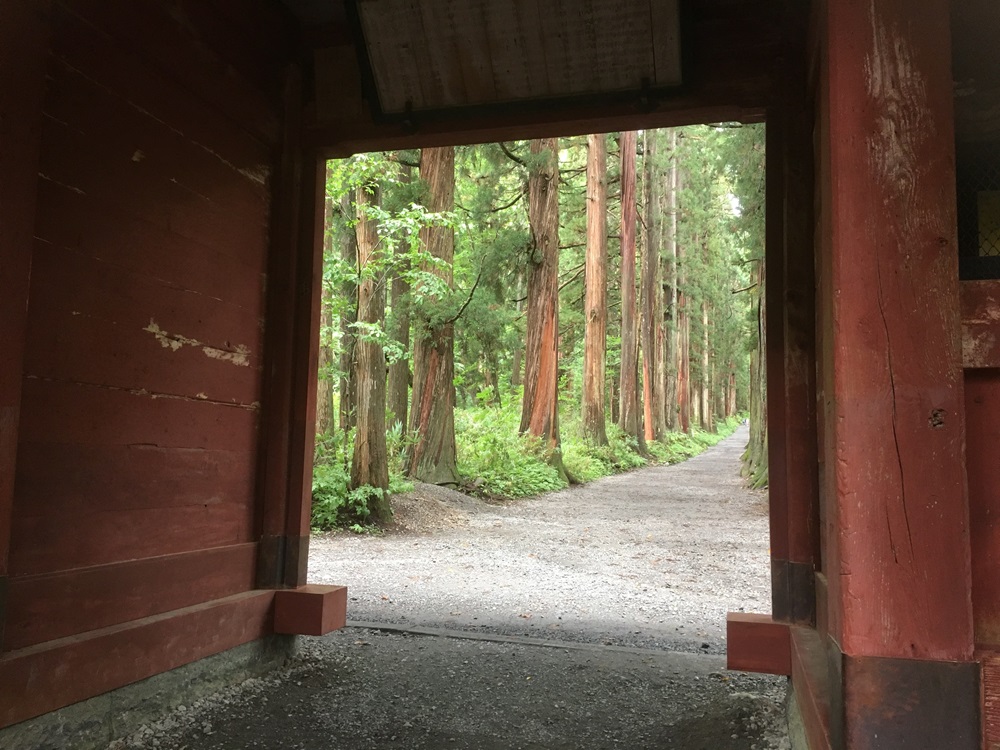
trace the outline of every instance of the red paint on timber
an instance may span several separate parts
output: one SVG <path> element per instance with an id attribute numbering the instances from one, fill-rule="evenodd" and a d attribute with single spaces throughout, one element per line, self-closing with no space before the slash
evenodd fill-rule
<path id="1" fill-rule="evenodd" d="M 837 504 L 839 568 L 829 573 L 839 578 L 837 592 L 841 621 L 840 645 L 845 655 L 967 661 L 972 654 L 971 576 L 964 459 L 964 407 L 961 366 L 954 181 L 952 98 L 949 46 L 949 3 L 939 0 L 913 5 L 894 0 L 877 0 L 871 3 L 828 3 L 828 31 L 832 242 L 833 382 L 825 384 L 825 398 L 834 400 L 829 428 L 836 443 L 827 445 L 826 466 L 836 474 L 836 496 L 826 499 Z M 906 128 L 885 125 L 904 121 Z"/>
<path id="2" fill-rule="evenodd" d="M 167 228 L 133 216 L 113 206 L 102 205 L 97 217 L 92 203 L 87 198 L 48 181 L 40 180 L 38 215 L 35 231 L 37 238 L 57 248 L 65 248 L 86 258 L 97 259 L 108 268 L 118 268 L 122 274 L 131 274 L 194 294 L 200 294 L 226 305 L 237 307 L 256 319 L 263 318 L 264 269 L 253 248 L 235 248 L 228 245 L 208 245 L 179 235 Z"/>
<path id="3" fill-rule="evenodd" d="M 347 588 L 343 586 L 336 586 L 309 584 L 290 590 L 282 590 L 275 593 L 274 629 L 276 633 L 300 635 L 322 636 L 344 627 L 346 623 L 347 599 Z"/>
<path id="4" fill-rule="evenodd" d="M 0 150 L 0 197 L 4 218 L 0 223 L 0 340 L 4 343 L 0 368 L 0 577 L 7 574 L 19 426 L 26 319 L 36 207 L 36 191 L 39 154 L 39 135 L 45 86 L 44 71 L 48 50 L 48 1 L 13 0 L 0 5 L 0 70 L 4 70 L 4 84 L 0 89 L 0 143 L 8 144 Z M 0 610 L 4 598 L 0 592 Z"/>
<path id="5" fill-rule="evenodd" d="M 276 130 L 266 137 L 242 127 L 243 121 L 227 115 L 225 103 L 217 98 L 201 98 L 183 81 L 172 75 L 171 65 L 161 65 L 149 59 L 143 47 L 113 42 L 100 28 L 68 13 L 60 17 L 53 44 L 57 55 L 50 72 L 57 75 L 56 66 L 64 68 L 68 77 L 74 69 L 83 78 L 129 102 L 171 131 L 179 131 L 193 143 L 199 144 L 238 169 L 255 170 L 273 155 L 280 139 Z M 67 122 L 65 115 L 76 117 L 91 110 L 81 107 L 74 94 L 65 98 L 52 98 L 45 104 L 54 118 Z M 199 76 L 203 81 L 215 76 L 203 67 Z M 174 63 L 185 62 L 184 57 L 175 50 Z M 72 111 L 63 110 L 64 103 L 74 105 Z M 216 73 L 226 74 L 219 68 L 215 68 Z M 272 111 L 265 114 L 274 120 Z M 84 127 L 90 121 L 80 121 Z"/>
<path id="6" fill-rule="evenodd" d="M 259 319 L 245 310 L 89 259 L 75 253 L 39 243 L 33 268 L 25 374 L 40 378 L 93 384 L 244 405 L 260 402 L 261 332 Z"/>
<path id="7" fill-rule="evenodd" d="M 836 440 L 836 405 L 832 386 L 834 379 L 833 333 L 835 328 L 832 237 L 830 138 L 830 109 L 828 57 L 824 38 L 826 34 L 826 8 L 814 3 L 812 21 L 813 41 L 817 67 L 815 79 L 815 142 L 816 196 L 815 203 L 817 231 L 814 246 L 816 257 L 816 277 L 817 426 L 818 459 L 821 465 L 819 487 L 821 560 L 825 576 L 822 580 L 817 576 L 817 620 L 822 612 L 826 625 L 820 632 L 840 642 L 840 565 L 837 544 L 838 523 L 837 496 L 837 473 L 833 457 Z"/>
<path id="8" fill-rule="evenodd" d="M 824 639 L 812 629 L 794 626 L 790 630 L 792 667 L 791 683 L 794 690 L 804 730 L 810 750 L 832 750 L 830 731 L 831 712 L 830 690 L 839 690 L 839 686 L 831 686 Z"/>
<path id="9" fill-rule="evenodd" d="M 285 35 L 289 30 L 279 16 L 264 12 L 267 6 L 259 3 L 238 22 L 216 18 L 209 22 L 215 11 L 203 3 L 186 3 L 182 14 L 172 13 L 170 6 L 153 4 L 137 13 L 129 0 L 65 0 L 66 11 L 60 14 L 58 28 L 66 28 L 66 37 L 75 36 L 78 27 L 91 25 L 106 35 L 108 47 L 117 46 L 133 55 L 133 65 L 140 60 L 149 68 L 169 71 L 170 77 L 200 100 L 210 102 L 232 122 L 238 123 L 253 136 L 265 142 L 276 141 L 279 126 L 274 107 L 280 97 L 280 73 L 288 51 Z"/>
<path id="10" fill-rule="evenodd" d="M 751 672 L 791 676 L 791 650 L 789 624 L 776 622 L 768 615 L 738 613 L 727 613 L 727 669 Z"/>
<path id="11" fill-rule="evenodd" d="M 257 412 L 253 409 L 218 404 L 197 399 L 178 399 L 93 385 L 56 382 L 29 378 L 25 380 L 22 405 L 21 442 L 51 443 L 55 437 L 61 443 L 85 445 L 129 445 L 144 444 L 162 447 L 208 450 L 223 449 L 239 453 L 253 453 L 256 449 Z"/>
<path id="12" fill-rule="evenodd" d="M 108 134 L 109 143 L 96 142 L 93 137 L 71 130 L 47 118 L 43 126 L 44 147 L 39 168 L 46 179 L 83 198 L 98 212 L 107 206 L 189 239 L 208 245 L 226 245 L 243 250 L 256 264 L 266 248 L 268 231 L 265 205 L 254 197 L 236 204 L 237 210 L 230 212 L 213 190 L 206 196 L 204 185 L 183 183 L 162 163 L 159 171 L 151 172 L 144 167 L 144 158 L 137 161 L 139 149 L 124 148 Z M 231 170 L 226 179 L 219 180 L 222 186 L 246 181 Z M 136 133 L 120 133 L 114 129 L 114 135 L 138 137 Z M 184 152 L 170 152 L 165 156 L 179 158 Z"/>
<path id="13" fill-rule="evenodd" d="M 283 112 L 281 154 L 272 195 L 271 220 L 271 240 L 268 246 L 264 386 L 260 496 L 258 502 L 259 530 L 263 538 L 285 537 L 288 519 L 288 482 L 291 470 L 291 420 L 295 357 L 295 326 L 296 276 L 299 258 L 299 223 L 301 219 L 301 196 L 303 161 L 300 145 L 301 85 L 297 69 L 289 70 L 285 87 L 285 104 Z M 277 571 L 270 571 L 260 585 L 270 586 L 284 585 L 284 580 L 274 580 Z"/>
<path id="14" fill-rule="evenodd" d="M 321 289 L 323 264 L 323 242 L 325 227 L 324 199 L 326 180 L 326 163 L 311 153 L 303 157 L 302 186 L 299 220 L 300 226 L 296 248 L 298 256 L 294 327 L 292 334 L 293 358 L 289 364 L 292 370 L 291 416 L 288 497 L 285 533 L 290 538 L 309 536 L 311 516 L 313 460 L 315 451 L 317 380 L 319 358 Z M 285 585 L 303 585 L 306 580 L 306 560 L 304 555 L 295 570 L 286 570 Z"/>
<path id="15" fill-rule="evenodd" d="M 995 370 L 970 370 L 965 372 L 965 402 L 967 426 L 967 438 L 966 445 L 972 557 L 972 599 L 976 646 L 1000 646 L 1000 575 L 996 575 L 1000 567 L 1000 465 L 997 460 L 996 447 L 1000 442 L 1000 371 Z"/>
<path id="16" fill-rule="evenodd" d="M 114 445 L 85 445 L 48 442 L 44 443 L 21 443 L 18 459 L 18 517 L 23 519 L 39 517 L 84 517 L 96 511 L 146 511 L 161 508 L 229 504 L 253 505 L 256 457 L 255 453 L 162 447 L 150 444 Z M 149 480 L 155 476 L 155 486 Z"/>
<path id="17" fill-rule="evenodd" d="M 766 127 L 766 167 L 765 288 L 766 389 L 767 411 L 769 542 L 772 561 L 788 560 L 789 550 L 788 530 L 789 526 L 786 461 L 784 302 L 785 286 L 784 203 L 786 186 L 784 165 L 785 125 L 783 118 L 775 117 Z M 778 612 L 788 612 L 787 592 L 772 591 L 773 609 Z"/>
<path id="18" fill-rule="evenodd" d="M 960 286 L 961 300 L 962 344 L 963 364 L 965 368 L 1000 368 L 1000 281 L 992 280 L 983 281 L 963 281 Z"/>
<path id="19" fill-rule="evenodd" d="M 49 573 L 114 562 L 244 543 L 253 540 L 253 507 L 246 502 L 220 503 L 210 497 L 203 503 L 186 506 L 131 510 L 93 508 L 85 513 L 55 517 L 38 516 L 14 518 L 10 562 L 10 576 Z"/>
<path id="20" fill-rule="evenodd" d="M 17 650 L 31 645 L 131 621 L 248 591 L 253 589 L 257 544 L 249 543 L 240 545 L 117 563 L 48 575 L 13 577 L 10 582 L 8 605 L 8 620 L 3 642 L 3 651 Z"/>
<path id="21" fill-rule="evenodd" d="M 273 591 L 254 591 L 143 619 L 125 626 L 116 626 L 5 654 L 0 660 L 0 728 L 19 722 L 260 638 L 271 633 Z"/>

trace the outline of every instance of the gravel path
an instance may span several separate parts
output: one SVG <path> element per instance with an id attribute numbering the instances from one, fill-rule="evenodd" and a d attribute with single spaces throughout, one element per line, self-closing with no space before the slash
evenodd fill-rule
<path id="1" fill-rule="evenodd" d="M 770 597 L 766 493 L 745 490 L 739 476 L 739 459 L 747 440 L 747 428 L 741 427 L 735 434 L 700 456 L 677 465 L 647 468 L 531 499 L 498 506 L 475 501 L 457 493 L 438 493 L 438 505 L 446 504 L 452 528 L 424 534 L 405 532 L 376 537 L 339 534 L 311 540 L 309 581 L 348 585 L 350 619 L 360 621 L 434 627 L 665 649 L 723 653 L 726 611 L 770 612 Z"/>
<path id="2" fill-rule="evenodd" d="M 108 749 L 156 748 L 163 750 L 405 750 L 453 748 L 460 750 L 789 750 L 782 710 L 785 679 L 725 672 L 722 652 L 726 610 L 769 611 L 766 501 L 762 494 L 743 490 L 736 472 L 747 431 L 741 430 L 715 448 L 681 465 L 646 469 L 527 501 L 494 507 L 438 488 L 421 488 L 397 504 L 401 531 L 374 538 L 343 534 L 313 539 L 310 577 L 313 582 L 347 583 L 350 589 L 349 627 L 323 638 L 302 638 L 300 654 L 286 669 L 183 707 Z"/>

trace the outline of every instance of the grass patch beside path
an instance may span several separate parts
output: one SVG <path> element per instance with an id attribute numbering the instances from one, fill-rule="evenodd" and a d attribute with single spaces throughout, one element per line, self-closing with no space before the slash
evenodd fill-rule
<path id="1" fill-rule="evenodd" d="M 520 418 L 519 402 L 513 401 L 505 408 L 481 406 L 456 409 L 455 419 L 458 467 L 463 483 L 458 489 L 466 493 L 494 499 L 516 499 L 562 489 L 568 485 L 550 462 L 551 456 L 538 439 L 518 434 Z M 646 455 L 640 454 L 635 440 L 613 425 L 608 426 L 609 445 L 594 446 L 581 437 L 578 419 L 565 419 L 562 424 L 562 462 L 573 482 L 583 483 L 649 465 L 677 463 L 697 455 L 732 434 L 741 422 L 739 416 L 718 423 L 716 434 L 695 429 L 692 434 L 670 433 L 663 440 L 647 443 Z M 353 433 L 323 437 L 318 440 L 313 480 L 312 528 L 316 531 L 345 528 L 361 533 L 374 530 L 369 520 L 368 502 L 378 490 L 371 487 L 348 490 Z M 390 494 L 409 491 L 413 487 L 402 477 L 401 466 L 405 442 L 398 424 L 389 432 Z"/>

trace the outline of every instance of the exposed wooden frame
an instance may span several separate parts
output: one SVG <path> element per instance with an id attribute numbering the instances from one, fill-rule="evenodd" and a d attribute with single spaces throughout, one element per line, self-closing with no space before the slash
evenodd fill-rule
<path id="1" fill-rule="evenodd" d="M 264 428 L 260 491 L 260 548 L 257 583 L 260 588 L 293 587 L 305 585 L 311 501 L 311 480 L 315 434 L 316 371 L 318 366 L 319 326 L 322 272 L 323 198 L 325 191 L 325 162 L 315 150 L 303 147 L 301 140 L 302 89 L 300 70 L 294 67 L 288 71 L 283 152 L 277 184 L 268 277 L 268 327 L 266 343 Z"/>

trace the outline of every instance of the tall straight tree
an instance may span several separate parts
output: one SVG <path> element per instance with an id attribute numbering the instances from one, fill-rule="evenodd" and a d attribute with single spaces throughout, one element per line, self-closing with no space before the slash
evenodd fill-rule
<path id="1" fill-rule="evenodd" d="M 636 289 L 636 235 L 637 215 L 636 192 L 636 156 L 637 134 L 634 130 L 621 133 L 620 143 L 621 175 L 621 226 L 620 231 L 621 253 L 621 352 L 619 425 L 627 434 L 636 437 L 641 451 L 645 451 L 644 439 L 639 408 L 638 385 L 638 323 Z"/>
<path id="2" fill-rule="evenodd" d="M 584 437 L 598 445 L 607 445 L 605 400 L 607 304 L 607 151 L 605 135 L 588 135 L 586 196 L 587 200 L 586 249 L 585 266 L 585 334 L 583 362 L 583 383 L 582 426 Z"/>
<path id="3" fill-rule="evenodd" d="M 665 350 L 664 355 L 665 366 L 663 375 L 664 385 L 664 398 L 667 429 L 674 430 L 678 429 L 677 388 L 678 377 L 677 362 L 677 353 L 679 344 L 677 332 L 677 323 L 678 217 L 678 190 L 677 129 L 668 129 L 668 141 L 670 152 L 665 204 L 667 217 L 667 254 L 665 266 L 664 301 Z"/>
<path id="4" fill-rule="evenodd" d="M 344 433 L 354 426 L 356 417 L 355 344 L 354 326 L 358 320 L 357 297 L 357 275 L 346 275 L 339 291 L 344 299 L 349 301 L 343 309 L 340 321 L 341 344 L 340 353 L 339 412 L 339 427 Z M 357 216 L 352 193 L 345 193 L 342 197 L 340 203 L 338 227 L 338 241 L 340 246 L 342 263 L 347 268 L 358 269 L 358 244 L 356 230 L 351 226 Z"/>
<path id="5" fill-rule="evenodd" d="M 399 422 L 405 431 L 407 427 L 410 369 L 409 351 L 410 343 L 410 316 L 407 294 L 409 290 L 405 275 L 407 270 L 408 237 L 404 237 L 397 243 L 396 256 L 390 290 L 390 306 L 392 317 L 392 328 L 390 334 L 403 353 L 389 365 L 387 402 L 388 410 L 393 422 Z M 400 184 L 410 184 L 412 167 L 403 163 L 400 167 Z"/>
<path id="6" fill-rule="evenodd" d="M 528 183 L 529 220 L 531 238 L 528 279 L 524 385 L 520 431 L 540 437 L 550 453 L 552 463 L 563 475 L 558 416 L 558 383 L 559 285 L 558 144 L 556 138 L 531 140 L 530 149 L 532 155 Z"/>
<path id="7" fill-rule="evenodd" d="M 665 428 L 663 405 L 663 382 L 661 374 L 661 355 L 662 295 L 660 274 L 659 217 L 656 207 L 656 135 L 647 130 L 643 132 L 643 202 L 646 217 L 643 226 L 640 308 L 641 312 L 640 330 L 641 336 L 644 421 L 644 436 L 647 441 L 658 440 L 664 436 Z"/>
<path id="8" fill-rule="evenodd" d="M 356 228 L 360 281 L 358 285 L 358 322 L 361 328 L 355 344 L 355 376 L 357 407 L 356 430 L 350 482 L 351 490 L 367 484 L 384 492 L 368 501 L 373 521 L 382 523 L 390 521 L 391 513 L 388 498 L 388 458 L 385 417 L 386 407 L 386 360 L 382 344 L 371 334 L 371 330 L 384 326 L 385 310 L 385 286 L 379 270 L 382 263 L 377 223 L 371 210 L 379 205 L 380 195 L 377 185 L 371 184 L 359 187 L 356 192 L 357 223 Z"/>
<path id="9" fill-rule="evenodd" d="M 455 393 L 454 382 L 454 319 L 437 320 L 432 317 L 423 321 L 414 332 L 414 375 L 409 430 L 413 440 L 407 451 L 405 470 L 410 477 L 434 484 L 455 484 L 458 480 L 454 420 Z M 447 212 L 453 209 L 455 181 L 455 151 L 453 147 L 422 149 L 420 161 L 420 177 L 427 189 L 425 205 L 431 212 Z M 437 274 L 449 289 L 453 286 L 454 227 L 436 224 L 420 230 L 421 241 L 427 251 L 437 262 L 423 270 Z"/>
<path id="10" fill-rule="evenodd" d="M 324 280 L 321 289 L 321 301 L 320 324 L 321 331 L 318 361 L 319 380 L 317 384 L 316 407 L 316 426 L 317 436 L 330 433 L 334 424 L 334 352 L 332 331 L 335 317 L 333 308 L 334 304 L 335 289 Z M 323 245 L 324 263 L 331 262 L 335 246 L 336 200 L 326 195 L 324 206 L 324 219 L 326 228 Z"/>

